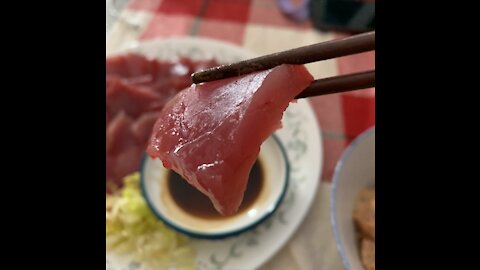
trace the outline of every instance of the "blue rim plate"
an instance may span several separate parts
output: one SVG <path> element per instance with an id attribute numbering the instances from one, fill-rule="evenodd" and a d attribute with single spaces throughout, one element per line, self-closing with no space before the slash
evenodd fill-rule
<path id="1" fill-rule="evenodd" d="M 276 135 L 274 133 L 272 137 L 279 148 L 285 163 L 285 179 L 283 188 L 273 207 L 266 210 L 260 218 L 255 220 L 251 223 L 237 229 L 222 233 L 202 233 L 196 232 L 180 227 L 164 215 L 155 207 L 146 190 L 145 178 L 143 173 L 146 161 L 149 159 L 148 155 L 144 155 L 140 166 L 141 182 L 141 189 L 147 204 L 155 216 L 169 227 L 179 232 L 191 237 L 203 239 L 222 239 L 238 235 L 254 228 L 270 217 L 280 206 L 287 190 L 290 176 L 290 167 L 287 154 L 284 146 Z"/>
<path id="2" fill-rule="evenodd" d="M 310 103 L 307 99 L 302 99 L 289 105 L 282 118 L 282 128 L 275 133 L 281 141 L 284 146 L 289 159 L 289 181 L 287 190 L 278 208 L 271 216 L 252 229 L 240 234 L 236 237 L 228 237 L 224 239 L 211 240 L 192 238 L 191 241 L 197 251 L 196 260 L 197 268 L 208 269 L 256 269 L 260 267 L 279 251 L 296 232 L 309 211 L 313 210 L 313 202 L 321 188 L 319 179 L 322 174 L 324 159 L 324 148 L 320 124 Z M 194 60 L 198 60 L 215 58 L 221 63 L 230 63 L 253 58 L 259 56 L 244 48 L 222 41 L 196 37 L 173 37 L 165 39 L 155 39 L 125 44 L 117 44 L 113 42 L 107 42 L 107 56 L 131 52 L 162 60 L 174 61 L 180 57 L 187 57 Z M 128 269 L 130 264 L 136 262 L 129 254 L 117 254 L 110 251 L 107 255 L 108 269 Z M 283 188 L 277 185 L 276 199 Z M 278 152 L 277 162 L 281 162 L 281 154 Z M 281 152 L 275 143 L 275 151 Z M 273 206 L 274 200 L 270 200 L 270 206 Z M 147 166 L 152 163 L 148 160 Z"/>

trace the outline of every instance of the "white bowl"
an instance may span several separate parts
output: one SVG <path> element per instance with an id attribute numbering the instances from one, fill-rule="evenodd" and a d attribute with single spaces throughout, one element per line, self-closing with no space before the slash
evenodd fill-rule
<path id="1" fill-rule="evenodd" d="M 330 199 L 331 221 L 336 242 L 337 247 L 344 265 L 347 270 L 364 270 L 360 257 L 359 248 L 356 238 L 356 233 L 352 216 L 356 198 L 359 192 L 366 187 L 375 187 L 375 128 L 373 127 L 363 133 L 355 139 L 345 151 L 336 166 L 333 178 L 333 186 Z"/>
<path id="2" fill-rule="evenodd" d="M 177 231 L 196 238 L 213 239 L 219 239 L 237 235 L 254 227 L 259 224 L 271 215 L 279 206 L 284 196 L 287 189 L 289 174 L 289 166 L 285 150 L 280 141 L 275 135 L 273 135 L 263 143 L 259 154 L 259 158 L 262 162 L 263 172 L 263 187 L 254 204 L 244 211 L 230 217 L 219 219 L 211 219 L 198 217 L 190 214 L 177 205 L 171 198 L 166 187 L 166 176 L 169 171 L 163 167 L 162 162 L 157 159 L 156 160 L 146 157 L 142 163 L 141 170 L 141 184 L 143 193 L 149 206 L 156 216 L 167 225 Z"/>

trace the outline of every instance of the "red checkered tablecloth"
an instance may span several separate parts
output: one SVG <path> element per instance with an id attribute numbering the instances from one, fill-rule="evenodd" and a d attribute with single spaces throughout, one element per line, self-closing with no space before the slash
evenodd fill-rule
<path id="1" fill-rule="evenodd" d="M 321 32 L 313 28 L 310 22 L 297 23 L 286 18 L 279 9 L 275 0 L 131 0 L 120 13 L 116 21 L 107 31 L 107 50 L 116 50 L 130 46 L 139 41 L 152 39 L 185 36 L 200 36 L 230 42 L 245 48 L 258 54 L 265 54 L 342 37 L 339 33 Z M 331 232 L 329 221 L 328 201 L 330 188 L 330 183 L 335 165 L 347 145 L 360 133 L 375 124 L 375 89 L 369 89 L 354 92 L 309 98 L 322 129 L 324 149 L 324 161 L 321 188 L 309 214 L 301 227 L 286 246 L 266 265 L 261 269 L 342 269 Z M 315 78 L 320 78 L 373 69 L 375 56 L 373 52 L 331 60 L 308 64 L 307 67 Z M 312 235 L 321 235 L 318 241 Z"/>
<path id="2" fill-rule="evenodd" d="M 126 45 L 129 41 L 184 36 L 201 36 L 233 43 L 260 54 L 273 52 L 341 37 L 340 34 L 320 32 L 313 28 L 311 22 L 296 23 L 282 14 L 275 0 L 133 0 L 128 2 L 122 13 L 122 20 L 115 24 L 110 31 L 111 36 L 120 31 L 124 32 L 113 40 L 109 46 L 119 46 Z M 345 148 L 353 138 L 366 129 L 374 125 L 375 121 L 375 93 L 373 89 L 349 93 L 310 98 L 323 132 L 325 154 L 323 174 L 321 180 L 330 181 L 336 163 Z M 326 77 L 374 68 L 374 52 L 371 52 L 308 65 L 309 69 L 316 78 Z"/>

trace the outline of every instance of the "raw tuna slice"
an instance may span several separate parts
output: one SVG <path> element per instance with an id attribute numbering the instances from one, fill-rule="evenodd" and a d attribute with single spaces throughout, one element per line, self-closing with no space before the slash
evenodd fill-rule
<path id="1" fill-rule="evenodd" d="M 218 65 L 214 60 L 195 61 L 185 58 L 172 62 L 160 61 L 137 54 L 130 53 L 108 57 L 106 63 L 106 123 L 107 137 L 106 160 L 106 183 L 114 183 L 121 186 L 123 177 L 138 170 L 143 153 L 149 141 L 151 131 L 159 113 L 167 102 L 179 92 L 191 84 L 191 74 L 197 70 Z"/>
<path id="2" fill-rule="evenodd" d="M 152 158 L 160 158 L 166 168 L 170 168 L 177 172 L 192 185 L 209 197 L 217 211 L 224 215 L 232 215 L 237 211 L 242 201 L 251 168 L 256 160 L 262 143 L 281 125 L 281 118 L 290 101 L 311 83 L 313 79 L 304 66 L 283 65 L 276 68 L 239 77 L 191 86 L 174 97 L 164 108 L 155 124 L 147 151 Z"/>
<path id="3" fill-rule="evenodd" d="M 158 107 L 157 103 L 159 102 L 160 96 L 149 88 L 145 87 L 128 85 L 119 80 L 111 79 L 107 80 L 106 97 L 106 110 L 109 115 L 114 115 L 122 111 L 124 111 L 130 116 L 135 118 L 140 116 L 142 113 L 150 108 Z"/>
<path id="4" fill-rule="evenodd" d="M 134 121 L 122 111 L 114 118 L 108 126 L 106 132 L 106 137 L 107 141 L 106 148 L 107 153 L 115 155 L 120 153 L 124 151 L 137 143 L 135 135 L 132 131 L 131 127 Z"/>
<path id="5" fill-rule="evenodd" d="M 152 129 L 159 115 L 159 112 L 149 112 L 145 113 L 133 124 L 131 128 L 133 133 L 139 142 L 141 142 L 142 147 L 146 148 L 146 146 L 147 146 Z"/>

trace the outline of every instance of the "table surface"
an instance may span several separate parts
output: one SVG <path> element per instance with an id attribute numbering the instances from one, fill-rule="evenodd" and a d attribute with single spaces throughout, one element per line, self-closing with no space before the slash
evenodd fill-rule
<path id="1" fill-rule="evenodd" d="M 316 31 L 309 21 L 300 23 L 292 21 L 282 14 L 275 0 L 239 0 L 233 1 L 219 0 L 215 1 L 203 0 L 180 1 L 176 0 L 113 0 L 107 2 L 107 50 L 116 50 L 129 47 L 139 41 L 162 38 L 188 36 L 205 37 L 233 43 L 259 54 L 265 54 L 342 37 L 342 34 Z M 260 269 L 343 269 L 335 245 L 329 221 L 329 200 L 332 176 L 335 165 L 345 148 L 357 135 L 375 124 L 375 89 L 364 90 L 320 97 L 309 98 L 322 129 L 324 149 L 324 167 L 316 199 L 307 217 L 297 232 L 283 249 L 265 265 Z M 306 66 L 315 78 L 321 78 L 371 69 L 375 67 L 375 52 L 356 55 L 309 64 Z"/>

